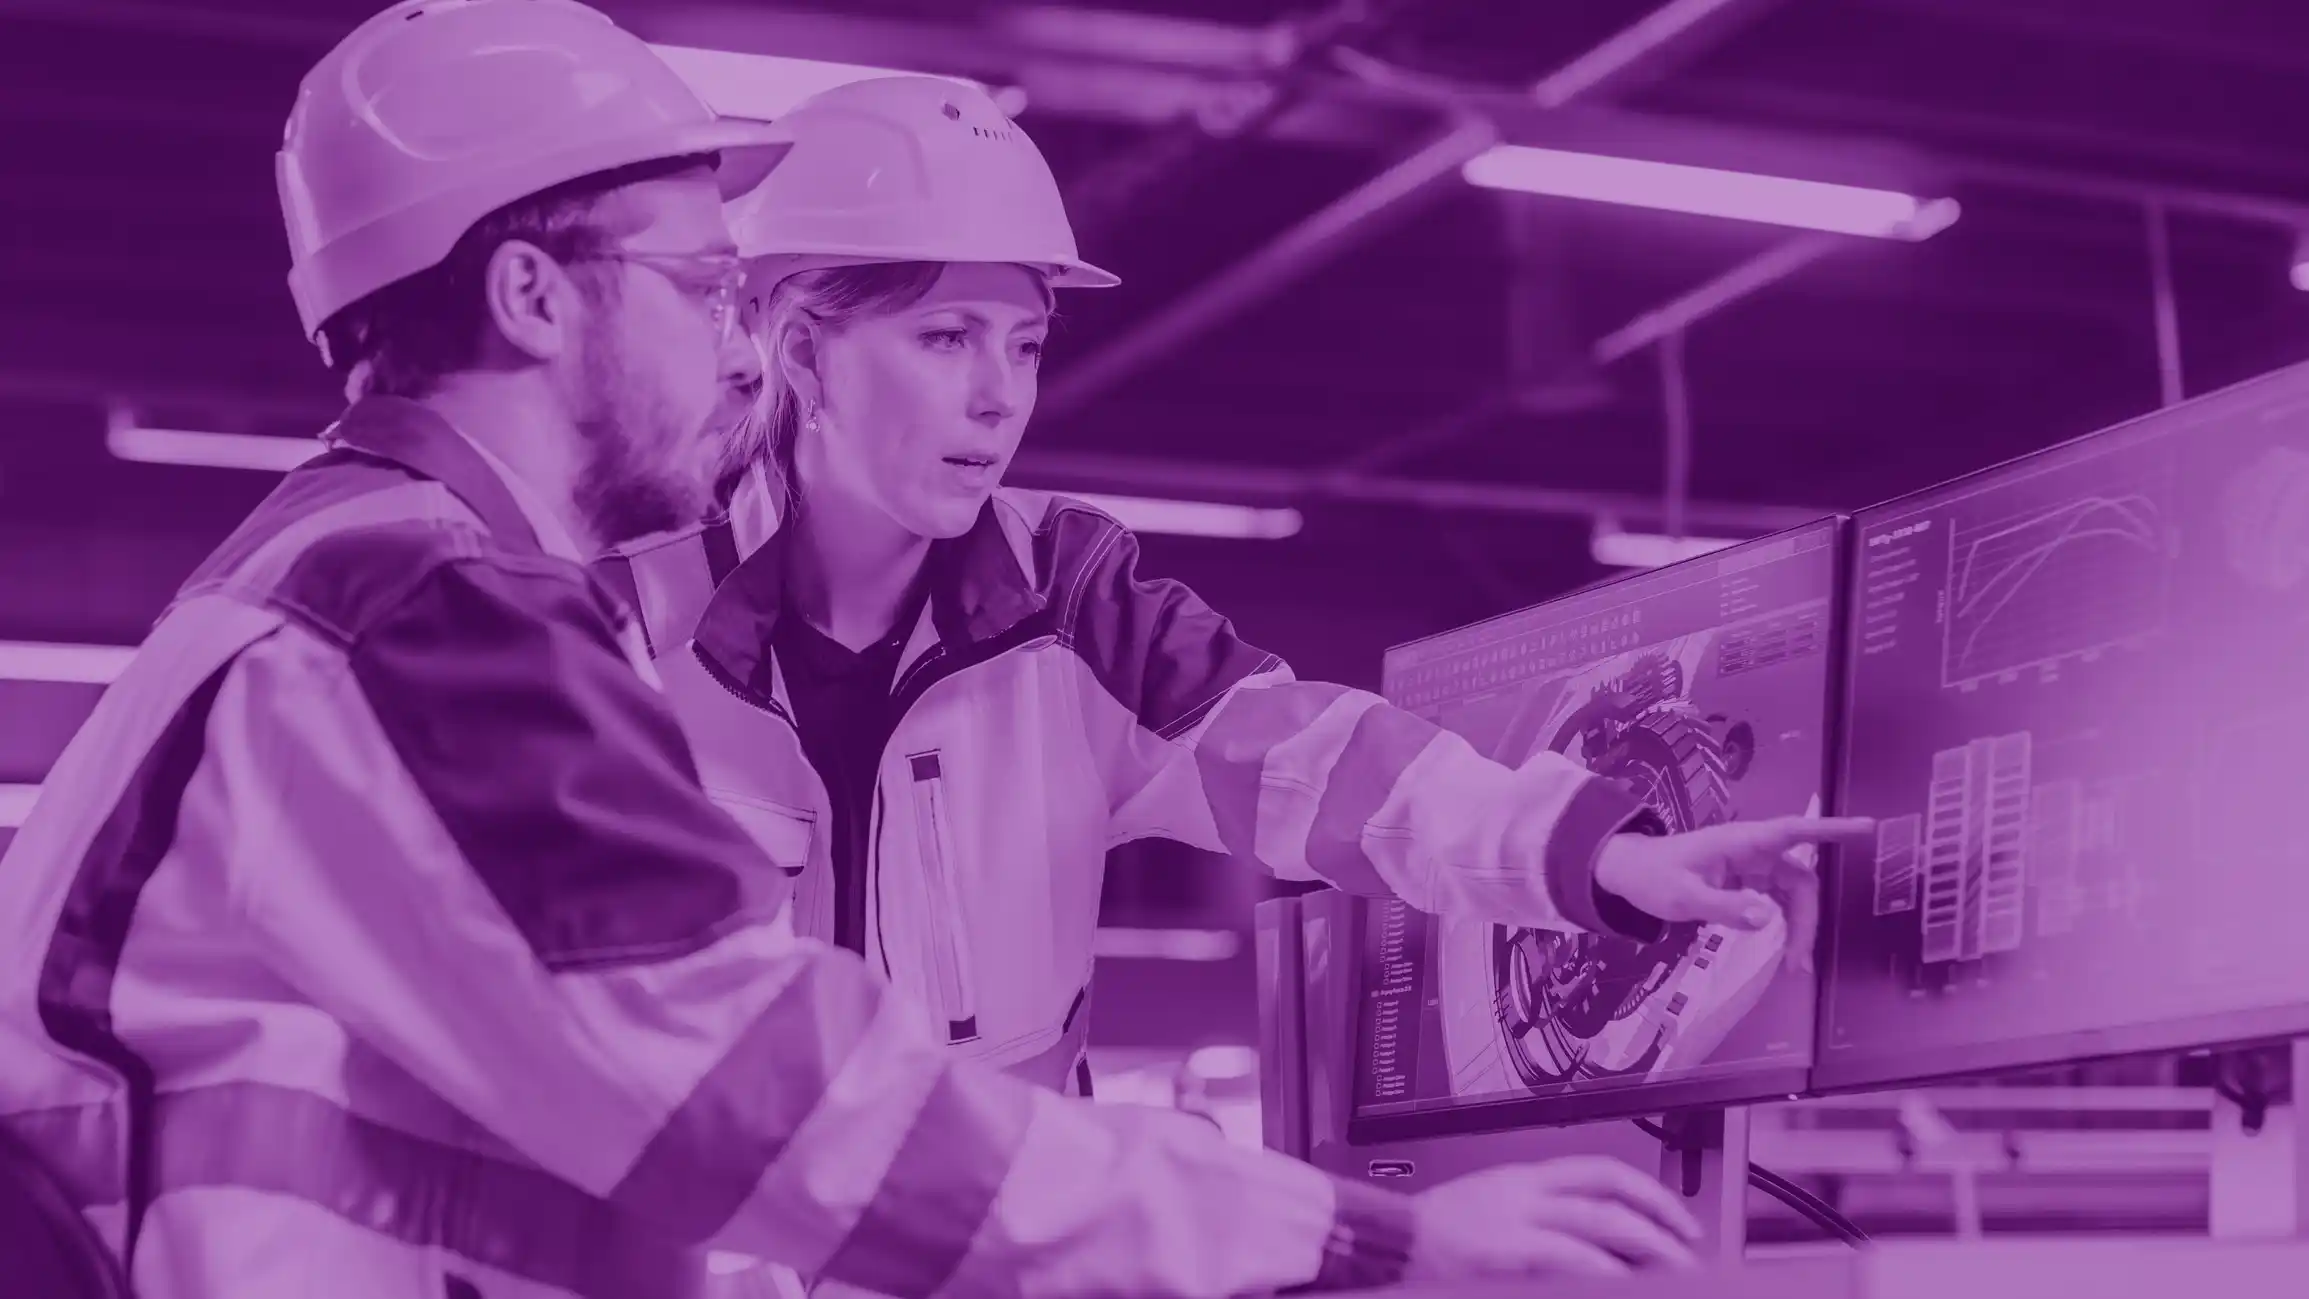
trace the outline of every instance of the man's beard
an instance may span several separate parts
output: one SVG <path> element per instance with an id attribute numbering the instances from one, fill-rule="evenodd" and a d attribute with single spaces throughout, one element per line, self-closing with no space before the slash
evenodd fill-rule
<path id="1" fill-rule="evenodd" d="M 711 504 L 707 484 L 668 460 L 674 449 L 693 444 L 694 437 L 679 429 L 668 402 L 646 388 L 607 331 L 588 330 L 575 405 L 581 457 L 573 501 L 603 547 L 691 525 L 703 518 Z"/>

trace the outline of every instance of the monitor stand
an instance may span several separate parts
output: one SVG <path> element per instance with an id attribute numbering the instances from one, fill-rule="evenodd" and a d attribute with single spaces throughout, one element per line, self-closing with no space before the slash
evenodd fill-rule
<path id="1" fill-rule="evenodd" d="M 1749 1164 L 1749 1114 L 1745 1107 L 1683 1109 L 1665 1114 L 1660 1123 L 1668 1135 L 1660 1150 L 1661 1182 L 1677 1193 L 1699 1221 L 1704 1234 L 1697 1249 L 1703 1258 L 1737 1263 L 1745 1252 L 1747 1192 Z"/>
<path id="2" fill-rule="evenodd" d="M 2309 1123 L 2301 1122 L 2302 1097 L 2309 1097 L 2309 1038 L 2290 1042 L 2291 1084 L 2276 1076 L 2266 1054 L 2243 1050 L 2218 1056 L 2211 1127 L 2209 1234 L 2217 1239 L 2258 1240 L 2309 1237 Z"/>

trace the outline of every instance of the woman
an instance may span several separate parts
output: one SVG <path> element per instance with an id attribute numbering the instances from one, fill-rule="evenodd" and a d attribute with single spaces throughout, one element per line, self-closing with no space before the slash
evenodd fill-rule
<path id="1" fill-rule="evenodd" d="M 763 887 L 766 907 L 790 887 L 797 930 L 854 948 L 935 1013 L 951 1044 L 1058 1090 L 1087 1093 L 1087 999 L 1104 860 L 1116 844 L 1156 835 L 1258 861 L 1274 873 L 1507 924 L 1656 937 L 1665 922 L 1701 920 L 1757 929 L 1782 917 L 1753 881 L 1787 896 L 1794 951 L 1808 952 L 1813 880 L 1793 850 L 1867 822 L 1758 822 L 1670 837 L 1624 789 L 1551 752 L 1513 770 L 1369 694 L 1295 679 L 1180 584 L 1139 578 L 1132 534 L 1087 505 L 1000 486 L 1030 417 L 1056 290 L 1118 282 L 1078 257 L 1056 185 L 1034 144 L 982 94 L 946 80 L 898 76 L 822 94 L 783 119 L 797 143 L 773 179 L 730 216 L 751 267 L 747 319 L 766 365 L 732 449 L 730 514 L 703 529 L 629 550 L 611 574 L 635 600 L 708 786 L 788 871 Z"/>

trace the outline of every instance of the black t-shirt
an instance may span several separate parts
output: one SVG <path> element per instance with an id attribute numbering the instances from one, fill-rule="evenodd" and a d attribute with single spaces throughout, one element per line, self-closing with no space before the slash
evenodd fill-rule
<path id="1" fill-rule="evenodd" d="M 880 759 L 898 720 L 892 693 L 901 654 L 920 613 L 921 601 L 916 598 L 888 636 L 860 651 L 849 650 L 790 612 L 779 618 L 773 637 L 773 650 L 783 671 L 802 748 L 827 789 L 832 815 L 832 861 L 836 889 L 835 943 L 863 955 L 867 862 Z"/>

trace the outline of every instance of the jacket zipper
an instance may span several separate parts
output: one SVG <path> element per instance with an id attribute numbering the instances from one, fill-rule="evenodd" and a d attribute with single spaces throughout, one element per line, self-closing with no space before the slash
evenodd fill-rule
<path id="1" fill-rule="evenodd" d="M 866 860 L 862 865 L 867 876 L 861 885 L 861 909 L 872 913 L 863 917 L 862 930 L 871 933 L 874 951 L 879 960 L 885 980 L 893 978 L 885 939 L 881 928 L 883 909 L 880 863 L 880 836 L 885 807 L 885 796 L 878 773 L 869 825 Z"/>
<path id="2" fill-rule="evenodd" d="M 952 673 L 999 656 L 1038 636 L 1017 634 L 1016 629 L 981 646 L 983 651 L 951 664 L 946 672 L 925 680 L 922 673 L 947 659 L 945 644 L 935 645 L 902 674 L 892 692 L 891 705 L 896 711 L 889 728 L 894 736 L 911 707 L 932 686 Z M 883 783 L 877 774 L 866 847 L 865 878 L 860 891 L 869 915 L 862 917 L 860 944 L 864 947 L 869 936 L 885 978 L 893 978 L 882 921 L 881 829 L 885 813 Z M 798 725 L 783 706 L 736 682 L 693 641 L 690 652 L 711 680 L 740 703 L 775 716 L 798 733 Z M 888 752 L 887 741 L 877 761 L 877 770 Z M 837 888 L 836 906 L 842 902 Z"/>
<path id="3" fill-rule="evenodd" d="M 967 929 L 955 923 L 940 923 L 938 917 L 955 917 L 959 910 L 952 870 L 941 754 L 935 750 L 908 756 L 917 842 L 926 894 L 930 902 L 931 920 L 927 927 L 932 949 L 933 968 L 931 972 L 946 1016 L 946 1029 L 950 1045 L 977 1041 L 979 1035 Z"/>
<path id="4" fill-rule="evenodd" d="M 932 646 L 918 661 L 904 671 L 892 691 L 891 706 L 895 711 L 889 731 L 893 739 L 913 706 L 937 683 L 970 667 L 986 662 L 1049 633 L 1029 631 L 1032 620 L 1023 620 L 1008 631 L 975 647 L 972 654 L 950 661 L 944 641 Z M 881 827 L 884 811 L 882 782 L 877 775 L 874 814 L 868 842 L 867 865 L 873 912 L 869 926 L 886 978 L 891 977 L 886 940 L 882 929 L 881 854 Z M 946 670 L 924 678 L 924 672 L 942 663 Z M 882 756 L 887 758 L 887 741 Z"/>
<path id="5" fill-rule="evenodd" d="M 723 669 L 698 646 L 693 641 L 691 647 L 692 656 L 715 683 L 740 702 L 776 717 L 798 731 L 798 726 L 787 710 L 774 699 L 761 697 L 757 693 L 733 680 Z"/>

